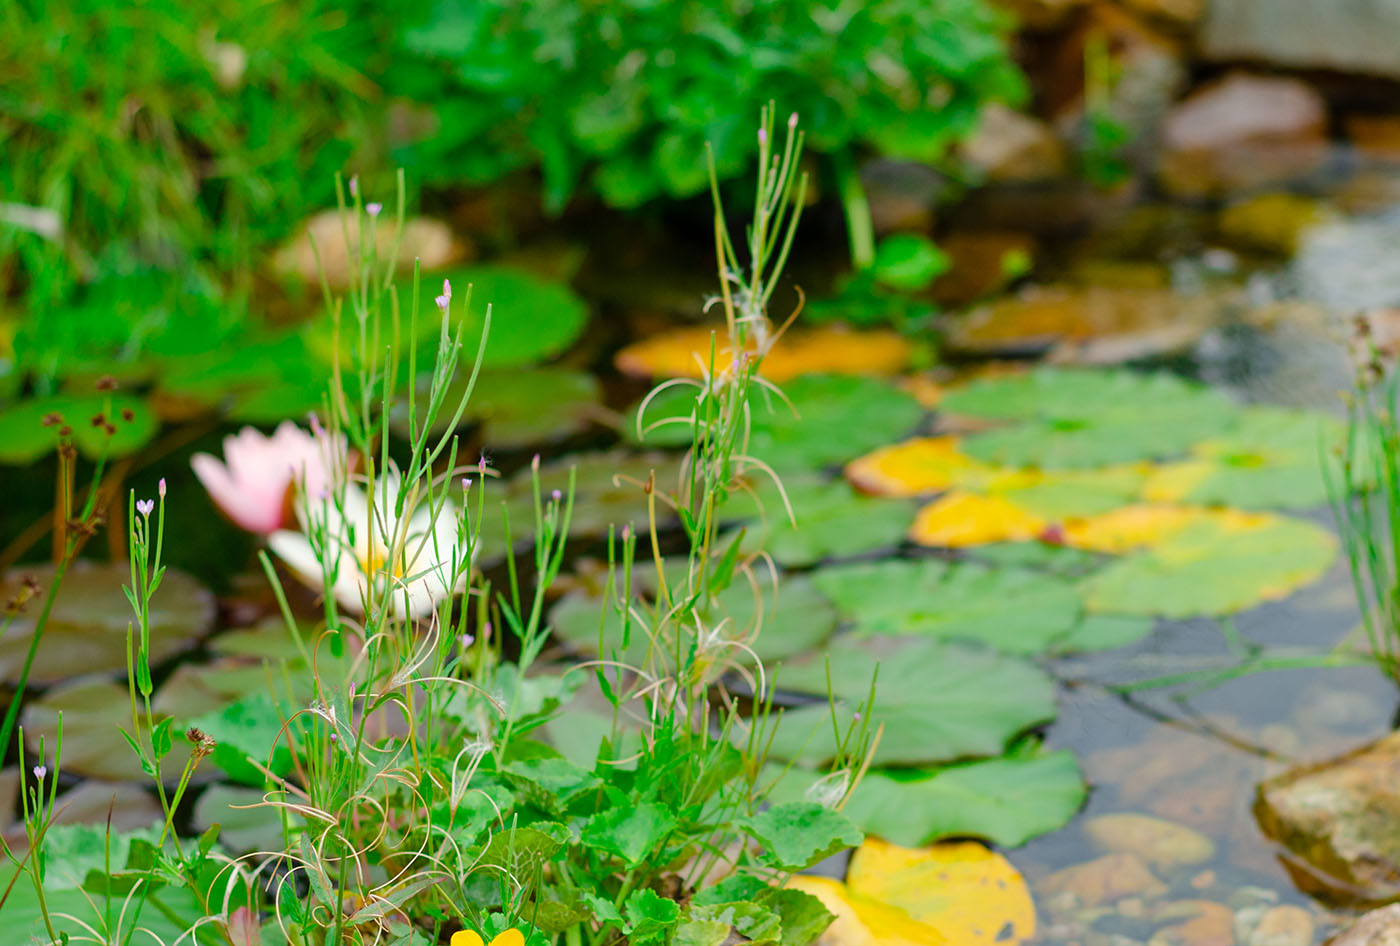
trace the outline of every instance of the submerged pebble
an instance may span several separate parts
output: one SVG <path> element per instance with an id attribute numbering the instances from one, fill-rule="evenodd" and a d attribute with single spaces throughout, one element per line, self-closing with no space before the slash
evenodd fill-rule
<path id="1" fill-rule="evenodd" d="M 1204 835 L 1190 828 L 1162 819 L 1135 813 L 1118 813 L 1098 816 L 1085 823 L 1084 831 L 1096 848 L 1109 852 L 1132 854 L 1157 867 L 1171 867 L 1205 862 L 1214 855 L 1214 844 Z"/>
<path id="2" fill-rule="evenodd" d="M 1117 853 L 1059 870 L 1045 877 L 1039 884 L 1040 893 L 1047 898 L 1064 898 L 1080 905 L 1091 906 L 1112 902 L 1130 896 L 1154 897 L 1164 893 L 1167 888 L 1152 872 L 1140 857 L 1126 853 Z"/>

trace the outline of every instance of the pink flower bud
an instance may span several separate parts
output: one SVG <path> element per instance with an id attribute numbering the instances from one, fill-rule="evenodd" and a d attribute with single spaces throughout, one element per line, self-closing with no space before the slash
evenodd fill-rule
<path id="1" fill-rule="evenodd" d="M 136 506 L 137 511 L 142 515 L 148 517 L 154 509 L 154 501 L 147 499 L 137 501 Z"/>
<path id="2" fill-rule="evenodd" d="M 371 202 L 366 205 L 366 212 L 372 217 L 377 217 L 383 209 L 381 203 L 375 202 Z"/>
<path id="3" fill-rule="evenodd" d="M 46 765 L 40 764 L 33 767 L 33 774 L 37 780 L 42 781 L 46 776 L 48 771 Z"/>
<path id="4" fill-rule="evenodd" d="M 351 176 L 349 183 L 349 191 L 352 198 L 357 198 L 359 194 L 358 175 Z"/>
<path id="5" fill-rule="evenodd" d="M 158 480 L 158 496 L 163 500 L 167 494 L 167 488 L 166 479 L 163 477 Z"/>

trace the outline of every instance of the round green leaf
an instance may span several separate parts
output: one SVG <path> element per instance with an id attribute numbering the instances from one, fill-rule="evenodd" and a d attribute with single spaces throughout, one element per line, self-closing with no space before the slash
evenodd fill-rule
<path id="1" fill-rule="evenodd" d="M 829 567 L 814 574 L 812 582 L 835 602 L 843 617 L 854 621 L 862 633 L 913 634 L 978 641 L 1011 653 L 1040 653 L 1077 623 L 1082 605 L 1075 588 L 1064 581 L 1036 572 L 1008 568 L 993 569 L 970 563 L 948 564 L 932 558 L 915 561 L 888 561 Z"/>
<path id="2" fill-rule="evenodd" d="M 43 685 L 80 673 L 124 673 L 127 666 L 127 632 L 135 616 L 123 588 L 130 580 L 130 567 L 124 563 L 103 564 L 79 561 L 69 568 L 63 579 L 31 672 L 31 683 Z M 150 607 L 151 663 L 157 663 L 185 648 L 211 628 L 215 615 L 215 602 L 211 593 L 187 574 L 168 568 Z M 26 575 L 37 581 L 42 590 L 11 623 L 0 638 L 0 680 L 14 681 L 20 673 L 42 603 L 55 574 L 52 565 L 14 567 L 0 582 L 0 600 L 9 601 L 19 593 Z"/>
<path id="3" fill-rule="evenodd" d="M 822 698 L 817 702 L 782 712 L 771 743 L 773 757 L 818 765 L 836 756 L 836 745 L 831 710 L 826 700 L 828 663 L 836 711 L 836 726 L 845 734 L 853 723 L 852 713 L 867 699 L 878 666 L 875 705 L 867 721 L 870 733 L 883 724 L 883 734 L 874 756 L 875 765 L 918 765 L 957 759 L 1000 755 L 1015 736 L 1055 718 L 1054 684 L 1039 669 L 1019 659 L 948 642 L 892 637 L 846 638 L 838 639 L 827 652 L 788 666 L 778 677 L 778 686 Z"/>
<path id="4" fill-rule="evenodd" d="M 1267 600 L 1280 599 L 1319 577 L 1331 565 L 1338 545 L 1332 533 L 1307 521 L 1271 516 L 1265 522 L 1236 528 L 1208 518 L 1189 526 L 1156 547 L 1128 555 L 1085 580 L 1082 587 L 1088 609 L 1095 612 L 1162 616 L 1180 618 L 1201 615 L 1222 615 L 1241 611 Z"/>
<path id="5" fill-rule="evenodd" d="M 598 414 L 602 388 L 596 378 L 586 373 L 558 367 L 528 369 L 485 369 L 480 374 L 461 419 L 461 424 L 482 423 L 486 426 L 484 440 L 486 447 L 516 448 L 574 434 L 586 428 Z M 470 379 L 470 370 L 463 369 L 448 387 L 433 432 L 440 433 L 447 429 Z M 403 436 L 408 432 L 407 398 L 401 400 L 393 415 L 394 428 Z M 425 387 L 417 398 L 416 409 L 420 418 L 428 401 Z"/>
<path id="6" fill-rule="evenodd" d="M 914 512 L 910 504 L 901 501 L 871 498 L 858 493 L 844 480 L 829 482 L 793 479 L 783 484 L 787 505 L 771 480 L 758 494 L 763 515 L 744 524 L 749 531 L 746 543 L 756 548 L 760 546 L 784 566 L 807 566 L 826 558 L 850 557 L 898 546 L 908 529 Z M 797 522 L 788 517 L 788 505 L 793 511 Z"/>
<path id="7" fill-rule="evenodd" d="M 71 438 L 78 450 L 89 459 L 122 457 L 140 450 L 153 438 L 159 426 L 154 412 L 140 399 L 124 394 L 93 394 L 89 395 L 57 395 L 21 401 L 0 411 L 0 464 L 26 465 L 34 462 L 57 447 L 63 426 L 71 427 Z M 100 416 L 116 429 L 110 435 L 102 425 L 93 423 Z M 61 419 L 57 422 L 46 426 L 45 421 L 51 415 Z"/>
<path id="8" fill-rule="evenodd" d="M 26 706 L 22 714 L 26 751 L 37 755 L 41 737 L 52 760 L 59 718 L 62 713 L 63 743 L 60 767 L 64 773 L 112 781 L 149 780 L 139 758 L 123 738 L 122 730 L 131 731 L 128 686 L 105 679 L 86 677 L 72 680 L 52 688 Z M 189 744 L 178 738 L 162 763 L 161 775 L 167 785 L 177 782 L 190 754 Z M 150 734 L 143 716 L 141 726 L 143 743 L 150 747 Z M 157 711 L 157 724 L 166 715 Z"/>
<path id="9" fill-rule="evenodd" d="M 941 408 L 952 413 L 1013 423 L 967 437 L 963 448 L 977 459 L 1009 466 L 1054 469 L 1082 468 L 1178 455 L 1194 442 L 1224 432 L 1237 417 L 1238 407 L 1221 393 L 1165 373 L 1147 375 L 1124 370 L 1102 371 L 1040 368 L 1026 374 L 975 381 L 946 395 Z"/>

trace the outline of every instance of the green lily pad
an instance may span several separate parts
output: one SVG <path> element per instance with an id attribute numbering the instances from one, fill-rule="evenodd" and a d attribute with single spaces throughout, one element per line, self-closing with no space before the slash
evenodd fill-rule
<path id="1" fill-rule="evenodd" d="M 1008 466 L 1050 469 L 1078 469 L 1179 455 L 1195 442 L 1225 432 L 1236 418 L 1239 408 L 1222 393 L 1168 374 L 1143 374 L 1125 370 L 1101 371 L 1040 368 L 1026 374 L 975 381 L 944 396 L 941 409 L 960 415 L 1012 423 L 976 434 L 965 439 L 964 450 L 978 459 Z"/>
<path id="2" fill-rule="evenodd" d="M 510 266 L 485 264 L 457 269 L 440 275 L 451 281 L 454 296 L 450 311 L 456 325 L 465 325 L 462 356 L 465 370 L 474 358 L 482 338 L 487 304 L 491 307 L 492 317 L 483 362 L 484 366 L 507 367 L 536 364 L 559 355 L 577 340 L 588 321 L 588 309 L 584 301 L 565 285 L 548 281 L 526 270 Z M 438 275 L 423 278 L 419 303 L 419 326 L 428 340 L 437 340 L 441 316 L 434 300 L 442 288 Z M 400 290 L 402 302 L 411 304 L 411 286 Z M 424 364 L 432 365 L 432 344 L 419 354 L 426 357 Z"/>
<path id="3" fill-rule="evenodd" d="M 836 724 L 844 734 L 851 725 L 853 712 L 867 698 L 877 665 L 879 669 L 875 702 L 869 721 L 872 734 L 880 724 L 885 728 L 874 758 L 875 765 L 920 765 L 957 759 L 1000 755 L 1015 736 L 1055 718 L 1054 684 L 1040 670 L 1022 660 L 950 642 L 892 637 L 838 639 L 825 653 L 786 667 L 777 679 L 780 688 L 818 695 L 826 694 L 828 660 L 836 705 Z M 835 757 L 836 747 L 830 706 L 825 700 L 782 712 L 770 746 L 774 757 L 817 766 Z"/>
<path id="4" fill-rule="evenodd" d="M 1047 475 L 1045 481 L 1023 486 L 1013 486 L 1000 490 L 999 494 L 1029 512 L 1052 521 L 1062 521 L 1069 518 L 1095 516 L 1137 500 L 1148 477 L 1143 464 L 1086 470 L 1069 470 Z"/>
<path id="5" fill-rule="evenodd" d="M 1200 615 L 1222 615 L 1241 611 L 1267 600 L 1280 599 L 1325 573 L 1335 557 L 1338 542 L 1329 531 L 1305 521 L 1270 515 L 1264 522 L 1233 528 L 1216 519 L 1205 519 L 1193 524 L 1153 548 L 1131 554 L 1086 579 L 1082 585 L 1088 610 L 1099 613 L 1154 615 L 1178 618 Z"/>
<path id="6" fill-rule="evenodd" d="M 770 479 L 757 493 L 763 515 L 744 524 L 749 531 L 746 542 L 755 548 L 760 544 L 776 561 L 786 566 L 807 566 L 827 558 L 855 556 L 899 546 L 908 530 L 914 511 L 910 503 L 894 500 L 870 498 L 859 493 L 843 480 L 828 482 L 791 478 L 782 484 L 788 505 Z M 788 517 L 787 504 L 796 516 L 796 524 Z"/>
<path id="7" fill-rule="evenodd" d="M 1053 654 L 1071 654 L 1115 649 L 1136 643 L 1149 635 L 1155 627 L 1154 618 L 1141 615 L 1123 615 L 1085 614 L 1074 627 L 1054 639 L 1048 647 Z"/>
<path id="8" fill-rule="evenodd" d="M 135 616 L 122 588 L 130 581 L 130 567 L 123 563 L 106 564 L 81 561 L 71 566 L 63 579 L 31 672 L 31 683 L 44 685 L 78 673 L 124 673 L 127 665 L 127 628 Z M 150 640 L 152 663 L 159 662 L 187 647 L 211 629 L 215 616 L 215 602 L 211 593 L 192 578 L 176 569 L 168 569 L 152 602 Z M 0 600 L 9 601 L 21 590 L 23 577 L 32 576 L 42 588 L 0 637 L 0 680 L 14 681 L 20 673 L 43 601 L 54 574 L 52 565 L 14 567 L 0 582 Z"/>
<path id="9" fill-rule="evenodd" d="M 70 428 L 73 443 L 86 458 L 95 459 L 105 454 L 109 459 L 127 456 L 141 449 L 153 438 L 159 427 L 155 414 L 143 401 L 130 395 L 117 394 L 59 395 L 23 400 L 0 411 L 0 464 L 25 465 L 35 462 L 58 446 L 64 425 Z M 116 429 L 110 435 L 102 425 L 94 425 L 93 420 L 101 416 Z M 46 427 L 45 420 L 52 415 L 62 419 Z"/>
<path id="10" fill-rule="evenodd" d="M 766 573 L 760 576 L 758 591 L 742 577 L 718 596 L 715 607 L 705 616 L 707 629 L 713 630 L 725 616 L 729 621 L 724 639 L 744 642 L 744 649 L 734 645 L 723 658 L 745 665 L 752 664 L 754 655 L 765 664 L 797 656 L 821 645 L 837 629 L 837 613 L 825 596 L 814 589 L 808 579 L 797 575 L 781 578 L 776 599 Z M 580 654 L 598 655 L 601 628 L 602 653 L 610 658 L 615 654 L 629 666 L 641 666 L 649 645 L 642 622 L 633 620 L 627 648 L 622 647 L 622 628 L 616 612 L 600 595 L 575 590 L 559 601 L 549 615 L 552 630 Z M 655 592 L 654 570 L 637 569 L 631 585 L 635 594 L 647 596 L 647 600 L 637 600 L 634 606 L 648 616 L 654 607 L 649 597 Z"/>
<path id="11" fill-rule="evenodd" d="M 111 781 L 148 781 L 137 755 L 128 746 L 121 733 L 122 729 L 131 730 L 128 687 L 102 678 L 83 677 L 56 686 L 25 706 L 22 717 L 27 752 L 37 754 L 40 737 L 47 748 L 51 769 L 59 714 L 62 713 L 63 733 L 61 769 L 64 773 Z M 188 760 L 191 749 L 183 739 L 177 739 L 162 764 L 162 779 L 168 785 L 175 783 Z M 149 732 L 142 719 L 143 742 L 149 747 Z M 157 723 L 166 716 L 157 711 Z"/>
<path id="12" fill-rule="evenodd" d="M 486 426 L 484 441 L 487 447 L 515 448 L 571 435 L 587 428 L 598 415 L 601 398 L 601 386 L 595 378 L 586 373 L 558 367 L 527 369 L 486 369 L 481 372 L 461 420 L 461 424 L 482 423 Z M 470 371 L 461 371 L 447 390 L 441 415 L 432 432 L 439 433 L 446 429 L 470 378 Z M 394 413 L 394 427 L 402 436 L 407 434 L 407 399 L 401 401 Z M 427 392 L 419 396 L 417 410 L 422 413 Z"/>
<path id="13" fill-rule="evenodd" d="M 282 829 L 276 810 L 265 804 L 265 792 L 260 788 L 250 788 L 221 784 L 210 785 L 200 796 L 193 811 L 193 827 L 201 832 L 216 824 L 220 826 L 219 838 L 221 843 L 238 853 L 277 850 L 282 849 L 283 840 Z"/>
<path id="14" fill-rule="evenodd" d="M 887 381 L 862 376 L 813 374 L 800 376 L 780 387 L 788 402 L 757 384 L 750 393 L 752 425 L 748 453 L 782 473 L 809 470 L 839 464 L 910 434 L 923 418 L 923 410 L 914 397 Z M 650 445 L 671 446 L 689 444 L 691 435 L 687 425 L 669 421 L 691 416 L 696 390 L 684 384 L 663 391 L 646 406 L 644 442 Z M 623 422 L 623 434 L 634 442 L 637 438 L 636 406 Z"/>
<path id="15" fill-rule="evenodd" d="M 949 837 L 979 837 L 1008 848 L 1064 826 L 1081 807 L 1088 791 L 1073 754 L 1065 750 L 1041 755 L 983 760 L 932 770 L 874 770 L 864 776 L 844 808 L 844 813 L 866 832 L 903 846 L 920 847 Z M 779 783 L 777 797 L 784 797 L 816 778 L 794 770 Z"/>
<path id="16" fill-rule="evenodd" d="M 1249 407 L 1242 412 L 1236 425 L 1225 433 L 1193 446 L 1191 460 L 1163 469 L 1148 482 L 1148 497 L 1155 501 L 1188 502 L 1250 509 L 1311 508 L 1324 505 L 1329 499 L 1322 465 L 1325 452 L 1341 443 L 1345 435 L 1342 422 L 1322 414 L 1271 407 Z"/>
<path id="17" fill-rule="evenodd" d="M 1038 541 L 997 543 L 978 547 L 972 550 L 977 560 L 993 566 L 1030 569 L 1044 572 L 1060 578 L 1082 578 L 1102 565 L 1106 557 L 1092 552 L 1054 543 Z"/>
<path id="18" fill-rule="evenodd" d="M 949 564 L 932 558 L 916 561 L 888 561 L 829 567 L 814 574 L 813 583 L 833 600 L 843 616 L 855 622 L 860 633 L 910 634 L 978 641 L 1010 653 L 1037 654 L 1075 625 L 1083 607 L 1074 586 L 1037 572 L 1009 568 L 993 569 L 971 563 Z"/>

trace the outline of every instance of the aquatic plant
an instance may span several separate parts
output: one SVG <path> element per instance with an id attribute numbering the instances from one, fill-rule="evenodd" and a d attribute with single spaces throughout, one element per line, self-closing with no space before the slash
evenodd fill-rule
<path id="1" fill-rule="evenodd" d="M 98 942 L 123 943 L 137 927 L 168 943 L 197 928 L 232 943 L 280 940 L 295 944 L 485 942 L 540 946 L 560 936 L 570 946 L 678 942 L 718 945 L 737 932 L 754 942 L 806 946 L 832 918 L 817 898 L 782 885 L 790 874 L 862 839 L 840 811 L 874 739 L 867 723 L 842 724 L 830 779 L 813 797 L 764 806 L 773 775 L 764 765 L 772 707 L 763 667 L 745 658 L 762 626 L 761 553 L 722 533 L 720 507 L 764 463 L 749 453 L 750 384 L 777 392 L 754 371 L 784 330 L 768 318 L 768 303 L 801 212 L 800 135 L 774 148 L 771 114 L 764 114 L 758 198 L 743 261 L 733 244 L 716 194 L 715 228 L 726 336 L 746 356 L 694 383 L 690 449 L 673 488 L 652 473 L 633 487 L 646 496 L 646 523 L 625 524 L 609 537 L 610 609 L 646 646 L 642 659 L 629 664 L 616 649 L 586 664 L 546 665 L 547 597 L 562 565 L 575 500 L 574 486 L 545 490 L 539 460 L 530 466 L 534 551 L 528 564 L 510 552 L 499 588 L 474 571 L 492 473 L 484 460 L 460 462 L 454 430 L 478 381 L 491 310 L 464 386 L 457 379 L 466 326 L 452 323 L 453 287 L 444 285 L 431 378 L 401 390 L 396 344 L 417 345 L 417 292 L 401 324 L 395 282 L 372 246 L 352 248 L 362 267 L 355 292 L 328 302 L 339 330 L 360 341 L 325 399 L 324 429 L 309 435 L 326 465 L 317 487 L 306 470 L 291 473 L 297 528 L 272 533 L 269 546 L 320 594 L 314 618 L 291 601 L 267 552 L 259 556 L 284 614 L 287 639 L 268 694 L 242 693 L 217 712 L 176 723 L 154 704 L 152 605 L 165 583 L 166 494 L 128 498 L 129 605 L 126 742 L 155 786 L 164 819 L 150 832 L 89 837 L 101 858 L 77 881 L 52 866 L 69 837 L 53 826 L 52 781 L 32 789 L 28 854 L 7 851 L 33 892 L 0 891 L 56 940 L 78 928 Z M 173 830 L 196 769 L 213 765 L 262 794 L 253 807 L 279 836 L 275 844 L 241 857 L 222 843 L 217 823 L 195 840 Z M 662 562 L 659 507 L 678 512 L 689 551 L 679 569 Z M 628 594 L 639 560 L 657 567 L 659 607 L 645 615 Z M 752 590 L 757 621 L 734 621 L 721 597 L 728 589 Z M 286 463 L 263 468 L 286 495 Z M 744 693 L 731 692 L 730 669 L 748 681 Z M 355 194 L 346 212 L 367 212 Z"/>

